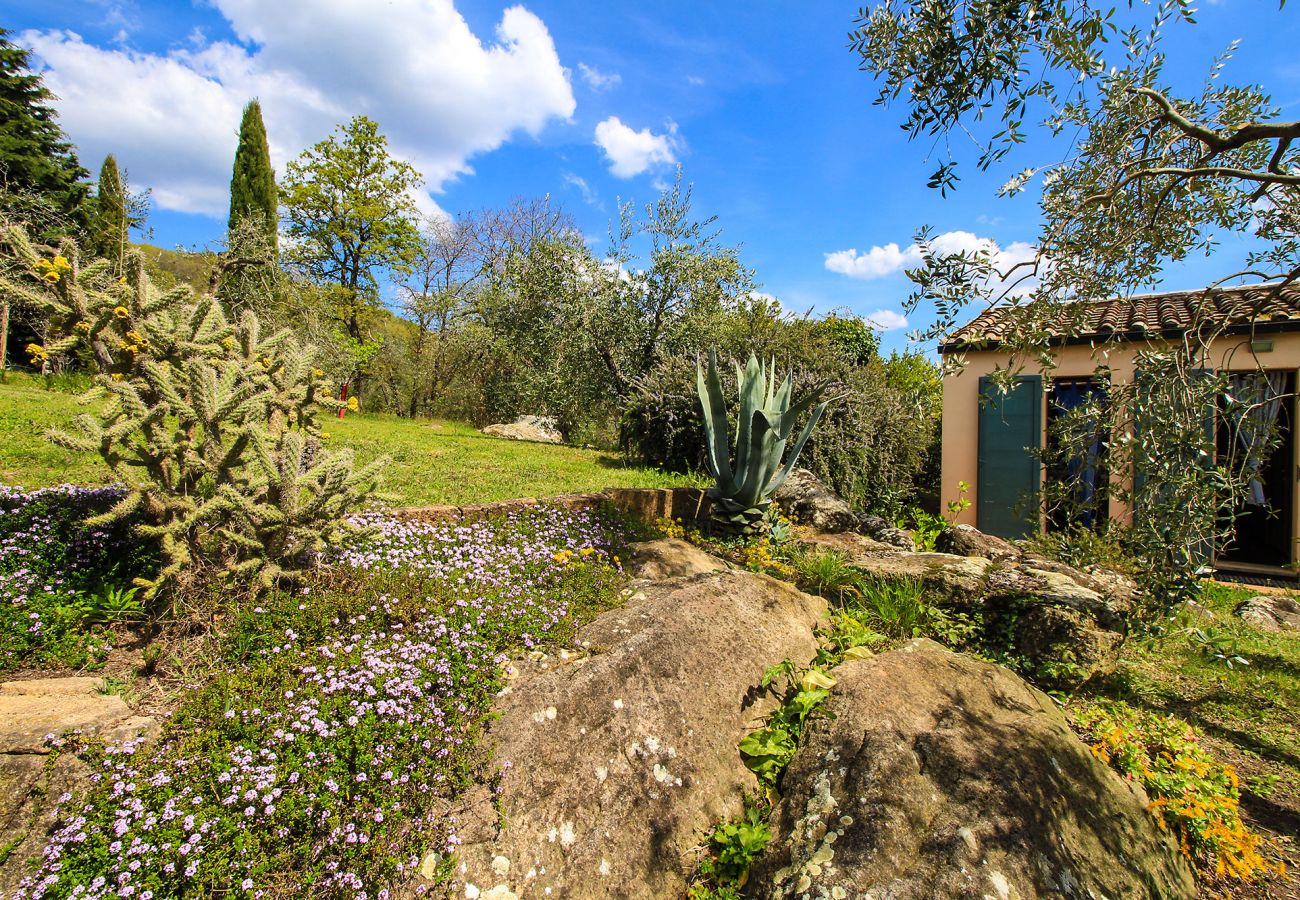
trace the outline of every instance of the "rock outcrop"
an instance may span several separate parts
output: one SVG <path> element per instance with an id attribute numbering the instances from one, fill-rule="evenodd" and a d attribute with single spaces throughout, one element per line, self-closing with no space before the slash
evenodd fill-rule
<path id="1" fill-rule="evenodd" d="M 1021 556 L 1021 550 L 1005 539 L 984 533 L 969 525 L 950 525 L 938 535 L 935 544 L 936 551 L 965 556 L 976 556 L 996 560 L 1018 560 Z"/>
<path id="2" fill-rule="evenodd" d="M 774 812 L 772 845 L 750 875 L 751 895 L 766 898 L 889 898 L 893 900 L 931 900 L 935 898 L 1190 898 L 1197 894 L 1192 874 L 1168 835 L 1159 831 L 1140 791 L 1094 758 L 1051 701 L 1008 671 L 921 640 L 873 659 L 846 663 L 835 671 L 838 682 L 825 712 L 805 729 L 802 744 L 782 779 L 782 799 Z"/>
<path id="3" fill-rule="evenodd" d="M 482 429 L 483 433 L 498 437 L 527 441 L 557 444 L 563 443 L 563 436 L 558 430 L 556 420 L 550 417 L 524 415 L 517 418 L 513 423 L 488 425 Z"/>
<path id="4" fill-rule="evenodd" d="M 8 896 L 28 871 L 26 861 L 41 854 L 53 818 L 55 798 L 84 785 L 90 775 L 85 765 L 70 754 L 62 754 L 48 767 L 50 749 L 45 736 L 74 732 L 111 741 L 155 737 L 159 728 L 154 718 L 136 715 L 119 695 L 101 693 L 105 682 L 101 678 L 71 677 L 0 683 L 0 847 L 13 848 L 0 863 L 0 896 Z"/>
<path id="5" fill-rule="evenodd" d="M 814 630 L 825 611 L 825 603 L 772 578 L 739 571 L 722 571 L 650 584 L 622 607 L 602 614 L 580 633 L 593 652 L 575 661 L 525 662 L 497 704 L 499 717 L 490 728 L 497 760 L 505 769 L 496 800 L 499 816 L 485 792 L 474 806 L 456 812 L 463 844 L 457 856 L 458 897 L 654 898 L 683 896 L 697 858 L 691 851 L 719 820 L 741 814 L 743 795 L 757 784 L 737 753 L 737 743 L 771 711 L 773 701 L 757 688 L 765 668 L 786 657 L 805 664 L 816 651 Z"/>
<path id="6" fill-rule="evenodd" d="M 899 550 L 906 552 L 914 552 L 918 549 L 916 543 L 910 533 L 879 516 L 867 514 L 859 517 L 857 531 L 862 534 L 872 539 L 892 546 Z"/>
<path id="7" fill-rule="evenodd" d="M 857 528 L 860 517 L 848 504 L 807 469 L 794 469 L 773 497 L 786 513 L 800 524 L 809 526 L 823 532 L 834 533 L 851 531 Z"/>
<path id="8" fill-rule="evenodd" d="M 1245 622 L 1262 630 L 1272 632 L 1300 631 L 1300 604 L 1292 597 L 1277 595 L 1259 595 L 1243 602 L 1235 609 L 1235 614 Z"/>
<path id="9" fill-rule="evenodd" d="M 727 569 L 727 563 L 685 540 L 670 538 L 631 544 L 632 558 L 632 571 L 639 578 L 650 580 L 661 580 L 680 577 L 700 575 Z"/>

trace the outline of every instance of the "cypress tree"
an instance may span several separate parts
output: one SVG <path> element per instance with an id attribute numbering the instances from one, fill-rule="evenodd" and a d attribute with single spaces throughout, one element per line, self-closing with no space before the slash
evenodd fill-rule
<path id="1" fill-rule="evenodd" d="M 259 102 L 253 99 L 245 106 L 230 186 L 230 204 L 228 231 L 233 235 L 240 222 L 255 221 L 270 253 L 273 257 L 277 250 L 278 194 L 270 158 L 269 147 Z"/>
<path id="2" fill-rule="evenodd" d="M 96 255 L 115 261 L 120 266 L 127 248 L 128 224 L 127 197 L 125 186 L 114 156 L 110 154 L 105 159 L 100 170 L 93 222 L 91 232 L 91 244 Z"/>
<path id="3" fill-rule="evenodd" d="M 83 180 L 90 174 L 80 166 L 73 149 L 59 125 L 51 103 L 55 98 L 45 86 L 41 77 L 31 71 L 31 51 L 13 44 L 6 29 L 0 28 L 0 189 L 10 198 L 29 193 L 64 221 L 59 223 L 46 216 L 36 225 L 42 239 L 53 239 L 59 232 L 85 224 L 84 203 L 87 187 Z"/>

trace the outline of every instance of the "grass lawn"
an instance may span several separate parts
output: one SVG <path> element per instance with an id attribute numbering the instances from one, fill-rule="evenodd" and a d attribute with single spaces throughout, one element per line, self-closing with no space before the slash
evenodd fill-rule
<path id="1" fill-rule="evenodd" d="M 666 487 L 692 484 L 689 478 L 626 466 L 616 453 L 514 441 L 484 435 L 467 425 L 452 422 L 402 419 L 393 416 L 349 414 L 345 420 L 329 419 L 323 424 L 331 448 L 352 447 L 362 463 L 386 454 L 390 457 L 384 488 L 401 505 L 462 504 L 600 490 L 609 487 Z M 12 373 L 0 385 L 0 482 L 34 488 L 63 483 L 96 484 L 112 480 L 97 456 L 66 451 L 55 446 L 43 436 L 48 428 L 66 425 L 80 409 L 74 393 L 47 389 L 40 378 Z"/>
<path id="2" fill-rule="evenodd" d="M 1194 726 L 1203 737 L 1203 744 L 1218 758 L 1235 766 L 1241 778 L 1241 812 L 1246 823 L 1273 840 L 1293 871 L 1300 871 L 1300 850 L 1294 841 L 1300 833 L 1300 637 L 1294 632 L 1273 634 L 1249 626 L 1232 614 L 1239 603 L 1263 591 L 1242 586 L 1208 583 L 1203 604 L 1214 617 L 1187 619 L 1188 626 L 1208 626 L 1236 641 L 1237 651 L 1249 664 L 1230 668 L 1205 656 L 1190 642 L 1177 636 L 1148 647 L 1137 641 L 1129 643 L 1121 669 L 1112 677 L 1084 688 L 1089 697 L 1119 699 L 1135 707 L 1174 715 Z M 1238 898 L 1255 897 L 1299 898 L 1300 884 L 1294 880 L 1272 879 L 1252 887 L 1221 885 Z"/>

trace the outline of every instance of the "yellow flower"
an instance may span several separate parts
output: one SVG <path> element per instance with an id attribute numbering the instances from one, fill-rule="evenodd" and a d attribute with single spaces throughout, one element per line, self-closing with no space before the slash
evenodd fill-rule
<path id="1" fill-rule="evenodd" d="M 114 315 L 118 318 L 123 319 L 127 318 L 130 314 L 128 309 L 124 306 L 116 306 L 113 311 Z"/>
<path id="2" fill-rule="evenodd" d="M 52 263 L 53 268 L 62 272 L 71 271 L 71 265 L 67 258 L 61 255 L 56 255 L 53 260 Z"/>
<path id="3" fill-rule="evenodd" d="M 323 440 L 329 439 L 331 436 L 329 432 L 325 431 L 320 431 L 319 437 Z"/>
<path id="4" fill-rule="evenodd" d="M 119 372 L 115 372 L 111 374 L 111 379 L 114 381 L 119 381 L 123 380 L 123 374 Z"/>
<path id="5" fill-rule="evenodd" d="M 60 274 L 56 271 L 50 270 L 45 272 L 43 277 L 50 283 L 57 283 L 60 279 Z"/>
<path id="6" fill-rule="evenodd" d="M 359 411 L 359 402 L 355 396 L 348 398 L 346 404 L 348 411 L 356 412 Z"/>
<path id="7" fill-rule="evenodd" d="M 85 333 L 90 333 L 91 327 L 88 322 L 80 321 L 74 325 L 74 331 Z"/>
<path id="8" fill-rule="evenodd" d="M 313 369 L 312 373 L 315 378 L 322 378 L 325 374 L 322 370 L 317 368 L 318 369 Z"/>
<path id="9" fill-rule="evenodd" d="M 43 346 L 33 343 L 29 343 L 25 349 L 34 364 L 46 361 L 49 358 L 48 353 Z"/>

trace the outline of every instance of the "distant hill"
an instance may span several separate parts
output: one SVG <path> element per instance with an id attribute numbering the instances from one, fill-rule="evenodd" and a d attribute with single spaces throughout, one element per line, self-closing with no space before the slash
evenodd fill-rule
<path id="1" fill-rule="evenodd" d="M 150 276 L 158 286 L 166 288 L 182 283 L 188 284 L 198 291 L 207 291 L 218 254 L 210 251 L 195 252 L 182 250 L 170 250 L 148 244 L 131 245 L 142 252 Z"/>

